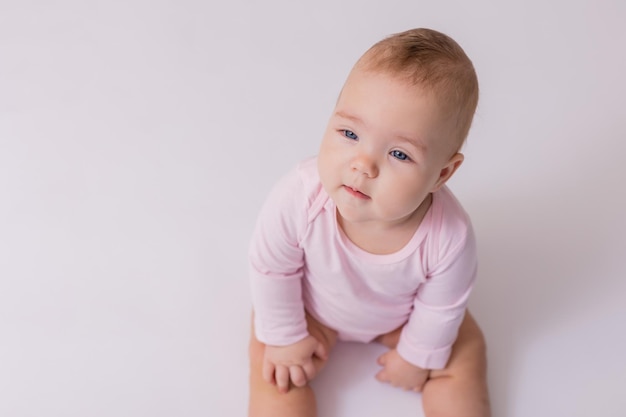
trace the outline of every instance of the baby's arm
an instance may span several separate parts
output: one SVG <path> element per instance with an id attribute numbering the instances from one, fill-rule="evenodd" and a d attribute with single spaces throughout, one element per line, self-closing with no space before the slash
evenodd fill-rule
<path id="1" fill-rule="evenodd" d="M 303 386 L 315 376 L 314 356 L 325 356 L 322 345 L 308 333 L 302 293 L 304 254 L 299 242 L 306 229 L 309 203 L 300 176 L 294 171 L 280 180 L 274 187 L 263 206 L 260 213 L 251 242 L 249 255 L 252 298 L 255 316 L 255 333 L 258 340 L 265 344 L 262 375 L 266 381 L 276 384 L 280 391 L 285 392 L 289 389 L 290 380 L 296 386 Z"/>
<path id="2" fill-rule="evenodd" d="M 327 353 L 323 345 L 313 336 L 309 335 L 300 341 L 290 345 L 284 346 L 275 346 L 267 345 L 265 351 L 263 363 L 263 377 L 267 382 L 276 384 L 279 391 L 284 393 L 288 391 L 290 380 L 297 387 L 301 387 L 314 378 L 316 374 L 316 369 L 313 363 L 314 356 L 326 361 Z"/>
<path id="3" fill-rule="evenodd" d="M 375 376 L 379 381 L 389 383 L 393 386 L 421 392 L 433 369 L 443 369 L 447 362 L 461 322 L 464 316 L 468 299 L 476 274 L 476 249 L 474 236 L 470 225 L 464 240 L 446 261 L 429 271 L 429 280 L 418 288 L 414 301 L 413 310 L 404 326 L 379 338 L 380 342 L 391 349 L 378 358 L 378 363 L 384 368 Z"/>

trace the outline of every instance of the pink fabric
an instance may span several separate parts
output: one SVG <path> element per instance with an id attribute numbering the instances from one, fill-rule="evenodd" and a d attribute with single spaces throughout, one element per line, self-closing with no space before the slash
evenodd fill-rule
<path id="1" fill-rule="evenodd" d="M 404 359 L 422 368 L 439 369 L 445 367 L 464 315 L 469 295 L 476 276 L 477 260 L 475 240 L 469 217 L 446 186 L 434 193 L 431 207 L 410 242 L 398 252 L 387 255 L 377 255 L 365 252 L 350 241 L 337 225 L 335 205 L 322 188 L 317 171 L 317 160 L 313 158 L 303 162 L 274 187 L 261 211 L 250 247 L 250 272 L 253 304 L 255 312 L 255 331 L 259 340 L 270 345 L 286 345 L 297 342 L 308 335 L 305 318 L 305 310 L 322 323 L 338 331 L 340 339 L 365 342 L 404 325 L 397 351 Z"/>

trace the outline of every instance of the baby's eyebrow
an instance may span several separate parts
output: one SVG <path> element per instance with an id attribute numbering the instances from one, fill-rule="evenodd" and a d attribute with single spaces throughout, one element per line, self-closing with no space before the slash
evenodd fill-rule
<path id="1" fill-rule="evenodd" d="M 401 135 L 396 135 L 397 138 L 412 145 L 422 152 L 426 151 L 427 147 L 424 143 L 420 138 L 414 138 Z"/>
<path id="2" fill-rule="evenodd" d="M 359 116 L 351 115 L 340 110 L 335 112 L 335 115 L 352 121 L 360 124 L 364 124 L 364 122 L 361 118 L 357 117 Z"/>

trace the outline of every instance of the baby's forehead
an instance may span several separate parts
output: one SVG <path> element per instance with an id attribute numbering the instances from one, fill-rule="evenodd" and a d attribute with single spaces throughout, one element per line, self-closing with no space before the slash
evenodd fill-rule
<path id="1" fill-rule="evenodd" d="M 451 103 L 441 89 L 418 82 L 403 74 L 385 70 L 375 70 L 367 68 L 359 68 L 355 66 L 346 80 L 337 100 L 334 114 L 339 117 L 341 114 L 350 113 L 355 109 L 362 108 L 374 98 L 369 92 L 380 91 L 380 79 L 385 83 L 389 83 L 390 89 L 384 89 L 383 94 L 395 91 L 398 95 L 398 101 L 389 102 L 397 105 L 401 103 L 407 104 L 405 108 L 419 116 L 426 108 L 418 106 L 414 108 L 413 104 L 417 102 L 427 106 L 427 113 L 434 122 L 444 131 L 448 132 L 447 136 L 456 144 L 459 141 L 455 132 L 458 127 L 458 103 Z M 360 101 L 360 97 L 365 97 L 365 101 Z M 388 95 L 385 100 L 389 99 Z"/>
<path id="2" fill-rule="evenodd" d="M 426 113 L 431 120 L 439 122 L 446 120 L 445 113 L 436 91 L 430 90 L 419 84 L 414 84 L 405 78 L 383 72 L 359 71 L 351 73 L 341 91 L 335 107 L 335 113 L 358 113 L 367 114 L 371 117 L 381 116 L 384 114 L 392 119 L 401 115 L 410 120 L 414 114 L 420 120 Z M 370 114 L 372 108 L 376 109 Z"/>
<path id="3" fill-rule="evenodd" d="M 440 107 L 443 111 L 445 100 L 445 92 L 441 89 L 427 83 L 416 81 L 409 75 L 384 69 L 378 69 L 362 68 L 355 66 L 347 78 L 339 94 L 338 101 L 341 97 L 344 90 L 349 89 L 366 90 L 371 83 L 382 79 L 391 85 L 400 87 L 403 93 L 409 93 L 409 96 L 414 95 L 416 100 L 423 100 L 426 96 L 433 105 Z"/>

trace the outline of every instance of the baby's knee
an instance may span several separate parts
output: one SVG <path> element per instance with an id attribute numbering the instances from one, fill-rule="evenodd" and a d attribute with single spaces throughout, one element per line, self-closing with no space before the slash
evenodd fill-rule
<path id="1" fill-rule="evenodd" d="M 248 349 L 249 362 L 251 370 L 261 372 L 262 367 L 264 358 L 266 345 L 258 340 L 255 334 L 253 325 L 250 334 L 250 339 Z"/>
<path id="2" fill-rule="evenodd" d="M 253 336 L 250 341 L 248 351 L 251 362 L 256 362 L 256 361 L 260 362 L 263 358 L 265 350 L 265 345 L 257 340 Z"/>
<path id="3" fill-rule="evenodd" d="M 431 371 L 431 378 L 446 377 L 453 377 L 463 379 L 482 379 L 486 378 L 487 364 L 487 346 L 484 334 L 472 318 L 470 317 L 461 327 L 457 340 L 452 348 L 451 356 L 445 369 Z"/>
<path id="4" fill-rule="evenodd" d="M 465 352 L 469 360 L 478 361 L 481 366 L 486 366 L 487 348 L 486 340 L 484 334 L 474 319 L 470 316 L 468 324 L 464 330 L 465 334 L 464 336 L 466 345 Z"/>

